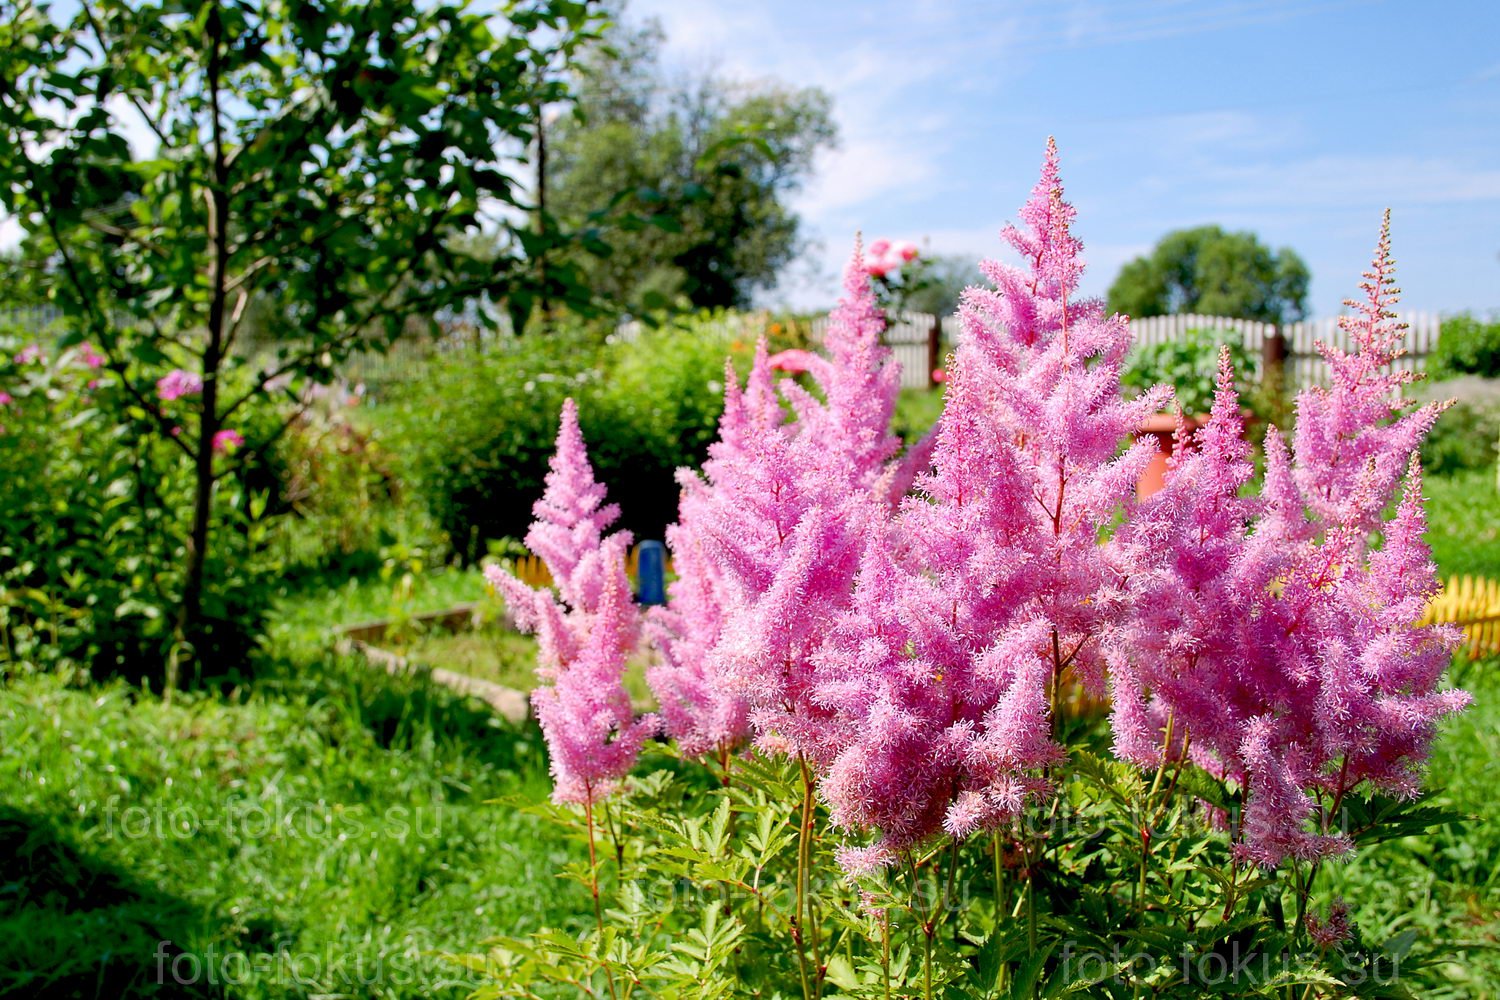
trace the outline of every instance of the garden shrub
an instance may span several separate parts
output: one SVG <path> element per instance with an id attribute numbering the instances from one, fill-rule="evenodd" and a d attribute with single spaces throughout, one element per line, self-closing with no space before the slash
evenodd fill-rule
<path id="1" fill-rule="evenodd" d="M 1195 328 L 1188 330 L 1180 337 L 1136 348 L 1132 351 L 1128 365 L 1121 377 L 1121 384 L 1129 393 L 1140 394 L 1159 384 L 1171 385 L 1185 414 L 1200 415 L 1208 413 L 1213 400 L 1220 350 L 1228 349 L 1233 367 L 1247 385 L 1255 377 L 1256 359 L 1243 346 L 1241 337 L 1234 331 Z"/>
<path id="2" fill-rule="evenodd" d="M 5 500 L 0 515 L 0 662 L 45 664 L 72 661 L 99 672 L 156 684 L 173 652 L 175 597 L 183 569 L 184 520 L 191 508 L 192 470 L 176 447 L 151 427 L 153 420 L 129 397 L 87 344 L 61 351 L 13 333 L 0 337 L 0 467 L 5 468 Z M 215 496 L 226 529 L 210 556 L 205 604 L 205 672 L 224 677 L 240 673 L 257 641 L 273 592 L 274 578 L 260 556 L 266 541 L 266 504 L 278 494 L 280 474 L 273 461 L 243 465 L 221 481 Z M 249 433 L 265 433 L 276 417 L 265 407 L 246 407 L 238 424 Z M 177 401 L 162 401 L 162 412 L 170 418 Z"/>
<path id="3" fill-rule="evenodd" d="M 675 469 L 703 462 L 721 409 L 726 354 L 743 370 L 753 351 L 759 319 L 706 315 L 665 327 L 605 336 L 581 328 L 519 338 L 483 353 L 437 355 L 418 379 L 392 387 L 388 449 L 400 455 L 410 484 L 461 558 L 472 561 L 485 553 L 487 541 L 523 535 L 530 520 L 532 501 L 541 489 L 564 397 L 579 400 L 581 422 L 593 445 L 601 478 L 631 511 L 624 523 L 640 538 L 659 538 L 675 516 L 678 493 Z"/>
<path id="4" fill-rule="evenodd" d="M 1500 401 L 1460 400 L 1446 410 L 1422 445 L 1423 466 L 1434 473 L 1447 474 L 1466 470 L 1493 469 L 1500 454 Z"/>
<path id="5" fill-rule="evenodd" d="M 423 501 L 407 488 L 400 459 L 371 425 L 364 387 L 339 384 L 315 388 L 311 404 L 289 425 L 275 452 L 284 479 L 276 512 L 286 515 L 272 536 L 271 554 L 289 588 L 304 589 L 373 573 L 388 563 L 438 565 L 449 556 Z"/>
<path id="6" fill-rule="evenodd" d="M 1500 317 L 1482 320 L 1469 313 L 1463 313 L 1442 319 L 1437 347 L 1427 360 L 1426 370 L 1435 380 L 1469 374 L 1490 378 L 1500 377 Z"/>

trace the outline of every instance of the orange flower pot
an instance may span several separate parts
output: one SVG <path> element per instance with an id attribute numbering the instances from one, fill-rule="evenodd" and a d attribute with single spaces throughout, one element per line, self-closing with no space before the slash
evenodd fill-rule
<path id="1" fill-rule="evenodd" d="M 1137 440 L 1155 439 L 1157 449 L 1145 471 L 1137 482 L 1137 499 L 1144 499 L 1160 491 L 1163 487 L 1178 425 L 1178 416 L 1174 413 L 1158 413 L 1147 418 L 1135 435 Z M 1184 415 L 1181 420 L 1189 433 L 1195 432 L 1208 421 L 1208 415 Z"/>

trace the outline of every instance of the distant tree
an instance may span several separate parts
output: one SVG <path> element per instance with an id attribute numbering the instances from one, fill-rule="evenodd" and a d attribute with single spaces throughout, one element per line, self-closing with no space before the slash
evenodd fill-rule
<path id="1" fill-rule="evenodd" d="M 1138 317 L 1184 313 L 1198 313 L 1272 322 L 1292 321 L 1305 317 L 1310 273 L 1302 258 L 1289 248 L 1273 251 L 1250 232 L 1227 232 L 1215 224 L 1170 232 L 1159 241 L 1150 255 L 1136 258 L 1124 266 L 1108 292 L 1109 309 Z"/>
<path id="2" fill-rule="evenodd" d="M 590 255 L 574 255 L 594 292 L 623 309 L 642 313 L 668 306 L 729 307 L 746 305 L 755 289 L 773 286 L 781 268 L 795 258 L 802 245 L 799 220 L 786 201 L 807 177 L 815 154 L 835 141 L 829 98 L 822 90 L 769 84 L 739 85 L 710 75 L 672 80 L 661 68 L 658 55 L 664 36 L 658 24 L 630 25 L 617 21 L 607 36 L 608 46 L 590 50 L 574 84 L 576 112 L 549 128 L 546 180 L 548 212 L 565 228 L 594 226 L 600 238 Z"/>
<path id="3" fill-rule="evenodd" d="M 983 285 L 985 281 L 974 258 L 964 255 L 923 255 L 917 258 L 920 274 L 917 286 L 907 296 L 903 306 L 909 310 L 943 316 L 956 312 L 962 292 L 966 287 Z"/>

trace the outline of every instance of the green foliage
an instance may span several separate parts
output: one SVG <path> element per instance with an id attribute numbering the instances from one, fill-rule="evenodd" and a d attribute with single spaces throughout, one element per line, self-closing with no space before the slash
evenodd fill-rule
<path id="1" fill-rule="evenodd" d="M 1458 401 L 1444 411 L 1422 445 L 1421 454 L 1424 469 L 1429 472 L 1444 474 L 1468 470 L 1495 470 L 1500 439 L 1500 402 Z"/>
<path id="2" fill-rule="evenodd" d="M 1427 360 L 1426 370 L 1435 380 L 1469 374 L 1490 378 L 1500 377 L 1500 317 L 1484 321 L 1467 312 L 1442 319 L 1437 347 Z"/>
<path id="3" fill-rule="evenodd" d="M 1150 253 L 1126 263 L 1108 292 L 1108 309 L 1135 317 L 1183 313 L 1195 313 L 1280 323 L 1305 317 L 1310 274 L 1303 260 L 1289 247 L 1273 252 L 1249 232 L 1228 233 L 1218 226 L 1210 225 L 1167 233 Z"/>
<path id="4" fill-rule="evenodd" d="M 829 96 L 814 88 L 732 85 L 709 75 L 680 84 L 658 67 L 661 28 L 651 22 L 642 28 L 616 24 L 607 36 L 608 47 L 591 50 L 580 63 L 575 117 L 562 119 L 548 136 L 548 210 L 565 225 L 592 228 L 605 243 L 593 253 L 572 255 L 593 291 L 622 311 L 648 316 L 668 307 L 715 308 L 746 306 L 755 288 L 769 287 L 802 248 L 798 218 L 786 202 L 810 171 L 814 154 L 834 141 Z"/>
<path id="5" fill-rule="evenodd" d="M 241 1000 L 320 996 L 463 998 L 481 982 L 442 958 L 492 934 L 577 925 L 588 898 L 550 875 L 567 857 L 536 819 L 494 801 L 514 795 L 531 802 L 546 796 L 545 757 L 537 733 L 507 725 L 483 707 L 416 679 L 391 678 L 355 661 L 323 660 L 264 668 L 255 694 L 242 702 L 188 694 L 163 704 L 119 683 L 78 689 L 46 674 L 12 681 L 0 695 L 0 995 L 39 997 L 231 997 Z"/>
<path id="6" fill-rule="evenodd" d="M 941 317 L 956 313 L 962 292 L 967 287 L 984 285 L 984 280 L 974 259 L 966 255 L 943 255 L 933 256 L 922 254 L 901 268 L 903 279 L 908 281 L 911 287 L 905 290 L 897 305 L 899 309 L 932 314 Z"/>
<path id="7" fill-rule="evenodd" d="M 153 431 L 163 452 L 191 469 L 191 490 L 159 519 L 186 564 L 169 597 L 178 647 L 200 665 L 221 653 L 212 635 L 219 596 L 207 591 L 214 548 L 231 530 L 213 496 L 225 474 L 213 447 L 220 430 L 241 430 L 245 410 L 275 396 L 294 403 L 352 353 L 383 347 L 403 334 L 412 316 L 426 320 L 477 298 L 502 299 L 519 327 L 536 301 L 585 301 L 574 268 L 530 266 L 560 239 L 548 226 L 533 234 L 521 221 L 504 222 L 498 251 L 477 256 L 464 238 L 479 230 L 481 204 L 519 205 L 522 192 L 508 168 L 533 139 L 539 107 L 568 96 L 554 68 L 592 35 L 593 13 L 580 0 L 516 0 L 483 12 L 460 2 L 146 4 L 99 0 L 67 9 L 25 3 L 0 6 L 0 205 L 27 233 L 28 274 L 70 317 L 63 345 L 89 340 L 135 409 L 130 435 Z M 202 391 L 168 415 L 154 400 L 153 382 L 175 367 L 199 377 Z M 243 350 L 250 315 L 275 332 L 267 351 Z M 252 463 L 281 433 L 274 425 L 249 438 L 239 461 Z M 137 119 L 151 132 L 139 154 L 126 139 Z"/>
<path id="8" fill-rule="evenodd" d="M 908 444 L 915 443 L 935 425 L 942 412 L 944 396 L 943 388 L 906 388 L 901 390 L 892 419 L 892 429 Z"/>
<path id="9" fill-rule="evenodd" d="M 23 354 L 23 340 L 0 336 L 0 387 L 11 400 L 0 407 L 0 467 L 4 467 L 6 502 L 0 506 L 0 665 L 14 671 L 20 663 L 47 664 L 70 659 L 100 671 L 160 684 L 163 665 L 174 654 L 173 614 L 185 571 L 183 540 L 192 495 L 193 473 L 110 371 L 87 365 L 89 346 L 57 353 Z M 204 609 L 208 625 L 203 638 L 216 678 L 241 672 L 270 603 L 274 582 L 261 553 L 267 542 L 267 502 L 279 492 L 280 471 L 270 456 L 244 463 L 220 454 L 213 465 L 220 482 L 214 498 L 214 515 L 227 529 L 205 568 L 211 586 Z M 241 411 L 239 424 L 247 435 L 269 434 L 279 421 L 275 412 L 259 404 Z"/>
<path id="10" fill-rule="evenodd" d="M 286 583 L 303 588 L 373 573 L 392 563 L 415 563 L 423 568 L 447 557 L 447 550 L 419 497 L 413 496 L 402 479 L 403 465 L 370 427 L 363 397 L 342 387 L 329 387 L 288 426 L 275 451 L 284 478 L 275 512 L 282 516 L 271 539 L 273 556 Z"/>
<path id="11" fill-rule="evenodd" d="M 531 499 L 541 494 L 563 400 L 571 395 L 579 402 L 581 426 L 598 474 L 623 512 L 623 524 L 642 538 L 660 538 L 665 525 L 675 520 L 678 494 L 675 469 L 700 465 L 714 436 L 721 407 L 726 354 L 743 370 L 749 365 L 755 334 L 732 318 L 705 316 L 667 328 L 612 336 L 606 341 L 584 331 L 560 332 L 550 337 L 513 340 L 486 354 L 442 356 L 434 360 L 422 378 L 397 388 L 390 418 L 391 449 L 403 456 L 413 489 L 461 556 L 470 561 L 484 555 L 486 540 L 522 536 L 531 520 Z"/>
<path id="12" fill-rule="evenodd" d="M 1373 937 L 1355 928 L 1348 940 L 1322 947 L 1308 936 L 1301 918 L 1324 900 L 1307 865 L 1279 876 L 1234 864 L 1202 798 L 1235 812 L 1215 781 L 1177 764 L 1153 776 L 1109 759 L 1101 752 L 1077 751 L 1061 772 L 1057 803 L 1028 813 L 1008 830 L 962 843 L 940 842 L 910 852 L 883 874 L 846 879 L 834 856 L 843 839 L 804 791 L 795 762 L 748 755 L 701 765 L 674 758 L 670 749 L 655 749 L 627 794 L 585 813 L 549 806 L 534 810 L 572 840 L 574 861 L 563 874 L 600 898 L 599 916 L 591 931 L 505 936 L 461 963 L 494 979 L 478 996 L 822 997 L 1025 998 L 1044 997 L 1287 997 L 1411 997 L 1409 985 L 1432 981 L 1428 954 L 1414 953 L 1410 936 Z M 1368 848 L 1382 831 L 1418 833 L 1456 821 L 1450 813 L 1381 800 L 1348 804 L 1354 839 Z M 1098 742 L 1108 738 L 1097 721 L 1073 720 Z M 1359 817 L 1377 815 L 1382 825 L 1362 830 Z"/>
<path id="13" fill-rule="evenodd" d="M 1238 384 L 1247 385 L 1254 381 L 1257 361 L 1244 347 L 1238 335 L 1232 331 L 1192 329 L 1177 338 L 1135 348 L 1121 379 L 1122 385 L 1129 393 L 1138 394 L 1158 384 L 1174 386 L 1177 399 L 1186 415 L 1207 414 L 1212 406 L 1221 347 L 1227 346 Z"/>
<path id="14" fill-rule="evenodd" d="M 1426 477 L 1423 483 L 1430 525 L 1426 537 L 1442 576 L 1476 574 L 1493 578 L 1500 574 L 1500 493 L 1493 468 Z"/>
<path id="15" fill-rule="evenodd" d="M 1500 978 L 1500 953 L 1491 946 L 1500 932 L 1500 889 L 1493 875 L 1500 863 L 1500 829 L 1493 820 L 1495 796 L 1488 766 L 1500 749 L 1500 660 L 1461 661 L 1452 670 L 1452 683 L 1473 693 L 1473 707 L 1445 724 L 1445 734 L 1435 745 L 1429 773 L 1434 792 L 1426 799 L 1430 806 L 1469 815 L 1470 822 L 1440 826 L 1426 835 L 1385 842 L 1371 849 L 1356 865 L 1330 869 L 1330 890 L 1359 903 L 1355 915 L 1366 932 L 1376 936 L 1415 935 L 1414 949 L 1432 968 L 1418 995 L 1434 1000 L 1491 997 Z"/>

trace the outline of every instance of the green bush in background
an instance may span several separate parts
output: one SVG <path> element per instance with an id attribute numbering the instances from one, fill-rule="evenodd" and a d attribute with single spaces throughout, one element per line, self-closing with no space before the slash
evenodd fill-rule
<path id="1" fill-rule="evenodd" d="M 1428 359 L 1426 369 L 1435 380 L 1469 374 L 1490 378 L 1500 377 L 1500 318 L 1483 321 L 1468 313 L 1443 318 L 1437 348 Z"/>
<path id="2" fill-rule="evenodd" d="M 511 341 L 482 353 L 454 353 L 433 358 L 416 380 L 392 388 L 380 418 L 392 452 L 402 457 L 409 490 L 419 498 L 462 560 L 473 561 L 485 553 L 488 540 L 523 536 L 531 519 L 531 506 L 541 493 L 563 399 L 571 396 L 578 401 L 582 428 L 599 475 L 622 510 L 621 524 L 641 538 L 661 538 L 666 525 L 675 520 L 679 490 L 674 470 L 703 462 L 722 407 L 726 356 L 741 375 L 748 368 L 762 324 L 757 318 L 707 314 L 665 328 L 622 334 L 576 329 Z"/>
<path id="3" fill-rule="evenodd" d="M 1186 415 L 1205 414 L 1210 411 L 1214 395 L 1220 348 L 1227 345 L 1238 385 L 1246 388 L 1255 382 L 1257 366 L 1255 357 L 1244 348 L 1239 335 L 1233 331 L 1206 329 L 1190 329 L 1179 338 L 1140 347 L 1133 351 L 1121 379 L 1122 386 L 1131 394 L 1139 394 L 1158 384 L 1167 384 L 1175 387 L 1177 399 Z"/>

